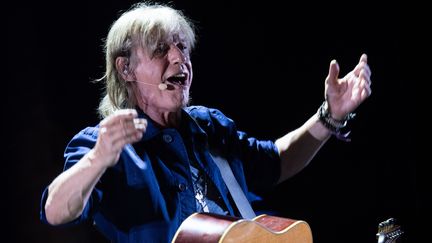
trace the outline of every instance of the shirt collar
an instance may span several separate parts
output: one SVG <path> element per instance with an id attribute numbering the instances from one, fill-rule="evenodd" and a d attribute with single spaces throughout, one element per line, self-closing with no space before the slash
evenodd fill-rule
<path id="1" fill-rule="evenodd" d="M 156 136 L 164 130 L 157 126 L 153 120 L 139 108 L 136 108 L 138 113 L 138 117 L 141 118 L 145 118 L 147 121 L 147 127 L 145 132 L 141 141 L 147 141 L 151 139 Z M 191 132 L 192 136 L 204 137 L 208 136 L 207 135 L 204 130 L 200 127 L 193 117 L 184 109 L 182 109 L 182 119 L 186 119 L 184 121 L 187 125 L 188 130 Z"/>

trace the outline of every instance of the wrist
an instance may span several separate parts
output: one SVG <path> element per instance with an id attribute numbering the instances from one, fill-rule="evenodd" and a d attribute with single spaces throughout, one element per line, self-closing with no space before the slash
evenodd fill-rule
<path id="1" fill-rule="evenodd" d="M 342 132 L 343 129 L 347 127 L 348 121 L 352 119 L 355 115 L 354 113 L 350 113 L 341 119 L 337 119 L 333 116 L 332 115 L 327 101 L 324 101 L 322 105 L 318 108 L 317 114 L 318 118 L 322 125 L 328 129 L 332 135 L 334 135 L 339 139 L 346 141 L 350 141 L 349 137 L 348 139 L 349 132 L 345 133 Z"/>
<path id="2" fill-rule="evenodd" d="M 96 150 L 95 149 L 91 149 L 87 154 L 86 156 L 89 162 L 90 166 L 97 168 L 102 171 L 105 171 L 109 166 L 106 164 L 108 163 L 103 163 L 101 156 L 98 156 L 98 154 Z"/>

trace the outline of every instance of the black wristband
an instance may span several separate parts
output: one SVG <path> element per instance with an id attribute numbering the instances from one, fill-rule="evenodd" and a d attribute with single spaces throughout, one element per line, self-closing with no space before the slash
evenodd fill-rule
<path id="1" fill-rule="evenodd" d="M 342 134 L 341 129 L 345 128 L 347 125 L 348 121 L 355 117 L 355 113 L 350 113 L 341 120 L 334 119 L 331 115 L 331 114 L 327 101 L 324 101 L 317 111 L 318 118 L 325 127 L 330 130 L 332 134 L 336 136 L 337 138 L 345 141 L 349 141 L 350 140 L 346 137 L 350 134 L 348 133 Z"/>

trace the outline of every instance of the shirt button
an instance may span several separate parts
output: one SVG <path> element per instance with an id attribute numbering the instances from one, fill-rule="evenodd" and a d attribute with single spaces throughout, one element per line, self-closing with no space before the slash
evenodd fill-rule
<path id="1" fill-rule="evenodd" d="M 167 134 L 164 134 L 163 137 L 164 142 L 168 143 L 172 142 L 173 139 L 171 135 Z"/>
<path id="2" fill-rule="evenodd" d="M 179 191 L 182 192 L 185 190 L 186 190 L 187 187 L 186 186 L 184 183 L 179 183 L 178 186 Z"/>

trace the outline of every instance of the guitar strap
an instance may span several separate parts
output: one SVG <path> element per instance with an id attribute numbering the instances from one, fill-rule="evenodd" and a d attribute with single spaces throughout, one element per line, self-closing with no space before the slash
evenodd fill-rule
<path id="1" fill-rule="evenodd" d="M 233 173 L 226 159 L 222 157 L 215 153 L 210 153 L 210 154 L 219 169 L 223 179 L 242 217 L 246 219 L 252 219 L 256 217 L 255 213 L 252 208 L 244 193 L 233 174 Z"/>

